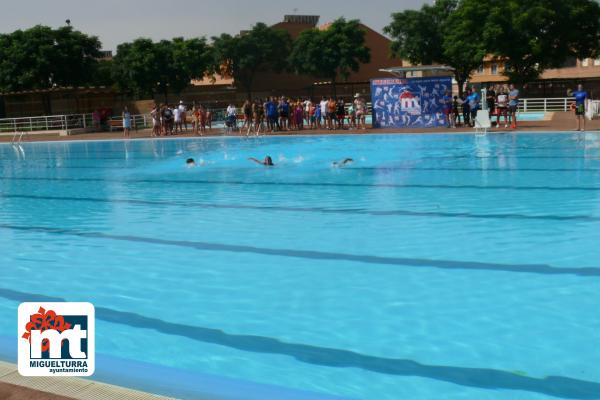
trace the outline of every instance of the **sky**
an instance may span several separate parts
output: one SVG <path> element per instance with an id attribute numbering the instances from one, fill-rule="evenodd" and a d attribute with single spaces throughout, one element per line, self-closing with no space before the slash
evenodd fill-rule
<path id="1" fill-rule="evenodd" d="M 147 37 L 157 40 L 181 36 L 186 37 L 213 36 L 225 33 L 235 34 L 241 30 L 250 28 L 255 22 L 264 22 L 270 25 L 282 21 L 284 14 L 321 15 L 320 23 L 328 22 L 341 16 L 351 19 L 358 18 L 366 25 L 380 32 L 390 21 L 390 13 L 418 7 L 431 0 L 307 0 L 298 1 L 274 0 L 143 0 L 26 0 L 22 3 L 18 1 L 6 1 L 0 13 L 0 32 L 6 33 L 40 24 L 56 27 L 64 25 L 66 19 L 70 19 L 73 26 L 80 31 L 99 37 L 105 50 L 115 50 L 119 43 L 130 41 L 139 37 Z"/>

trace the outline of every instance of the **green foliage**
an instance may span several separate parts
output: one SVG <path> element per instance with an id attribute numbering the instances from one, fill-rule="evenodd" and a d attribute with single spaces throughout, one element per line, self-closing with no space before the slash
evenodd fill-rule
<path id="1" fill-rule="evenodd" d="M 54 86 L 78 86 L 87 84 L 92 80 L 92 76 L 96 66 L 101 44 L 96 37 L 86 35 L 69 27 L 63 27 L 56 29 L 39 25 L 26 30 L 18 30 L 12 33 L 0 35 L 0 91 L 8 91 L 50 88 Z"/>
<path id="2" fill-rule="evenodd" d="M 125 43 L 118 46 L 116 55 L 114 59 L 112 76 L 119 88 L 124 91 L 133 93 L 139 97 L 153 95 L 159 92 L 166 94 L 170 90 L 176 93 L 181 92 L 194 79 L 202 79 L 212 62 L 212 51 L 204 38 L 196 38 L 187 40 L 182 38 L 176 38 L 172 40 L 163 40 L 156 43 L 149 39 L 139 38 L 130 43 Z"/>
<path id="3" fill-rule="evenodd" d="M 458 0 L 442 0 L 431 6 L 426 4 L 419 10 L 409 10 L 392 14 L 392 22 L 383 30 L 394 39 L 391 45 L 391 50 L 393 54 L 413 64 L 424 64 L 447 63 L 444 51 L 444 33 L 448 18 L 457 7 Z"/>
<path id="4" fill-rule="evenodd" d="M 258 71 L 272 71 L 279 72 L 287 67 L 286 60 L 291 48 L 291 38 L 287 32 L 269 27 L 263 23 L 258 23 L 249 31 L 236 36 L 224 34 L 218 37 L 213 37 L 213 55 L 212 72 L 223 77 L 233 77 L 236 82 L 242 85 L 250 98 L 254 77 Z"/>
<path id="5" fill-rule="evenodd" d="M 148 95 L 153 95 L 160 78 L 159 56 L 155 44 L 151 39 L 139 38 L 130 43 L 123 43 L 118 46 L 116 55 L 113 61 L 113 77 L 119 89 L 125 91 L 132 92 L 139 96 Z"/>
<path id="6" fill-rule="evenodd" d="M 114 82 L 112 76 L 113 64 L 113 60 L 99 60 L 93 69 L 92 76 L 90 83 L 91 85 L 96 87 L 101 86 L 110 87 L 114 86 Z"/>
<path id="7" fill-rule="evenodd" d="M 545 69 L 562 67 L 569 58 L 584 58 L 597 56 L 600 40 L 600 6 L 595 0 L 439 0 L 433 5 L 425 5 L 419 10 L 409 10 L 392 15 L 392 23 L 384 29 L 393 39 L 391 49 L 393 54 L 414 64 L 445 64 L 454 68 L 459 87 L 482 62 L 488 54 L 508 61 L 505 73 L 514 83 L 525 83 L 538 78 Z"/>
<path id="8" fill-rule="evenodd" d="M 361 64 L 370 62 L 370 50 L 365 44 L 365 38 L 366 32 L 362 29 L 358 20 L 347 21 L 341 18 L 332 23 L 328 28 L 323 30 L 316 28 L 302 32 L 295 42 L 289 59 L 289 63 L 293 71 L 299 74 L 303 74 L 330 79 L 332 82 L 336 82 L 339 76 L 342 80 L 347 80 L 351 72 L 358 72 Z"/>
<path id="9" fill-rule="evenodd" d="M 571 58 L 597 57 L 600 40 L 600 5 L 594 0 L 507 0 L 489 7 L 489 16 L 485 23 L 485 33 L 483 39 L 490 53 L 508 59 L 505 73 L 514 83 L 525 83 L 537 79 L 545 69 L 562 67 Z M 478 0 L 466 0 L 462 2 L 473 7 L 482 3 Z"/>
<path id="10" fill-rule="evenodd" d="M 439 0 L 433 5 L 425 5 L 419 10 L 410 10 L 392 14 L 392 22 L 383 30 L 393 38 L 391 48 L 392 54 L 417 65 L 440 64 L 454 68 L 454 74 L 460 89 L 471 74 L 482 62 L 486 52 L 485 46 L 480 38 L 483 34 L 482 17 L 485 21 L 485 7 L 477 8 L 464 8 L 462 3 L 457 0 Z M 466 11 L 474 14 L 469 18 L 465 18 Z"/>

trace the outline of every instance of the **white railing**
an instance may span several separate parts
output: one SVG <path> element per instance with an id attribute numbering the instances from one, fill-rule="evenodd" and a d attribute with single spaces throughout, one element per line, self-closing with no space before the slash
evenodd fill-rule
<path id="1" fill-rule="evenodd" d="M 553 112 L 560 111 L 564 112 L 569 111 L 570 104 L 573 102 L 573 98 L 525 98 L 520 100 L 519 109 L 520 112 Z"/>
<path id="2" fill-rule="evenodd" d="M 93 125 L 92 114 L 73 114 L 71 115 L 58 115 L 31 117 L 0 119 L 0 134 L 4 134 L 17 132 L 37 132 L 62 131 L 76 129 L 84 129 Z"/>

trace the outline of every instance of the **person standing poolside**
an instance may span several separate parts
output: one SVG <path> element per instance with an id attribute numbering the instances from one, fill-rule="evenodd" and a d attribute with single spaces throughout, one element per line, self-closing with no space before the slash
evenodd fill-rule
<path id="1" fill-rule="evenodd" d="M 206 126 L 207 114 L 206 110 L 203 105 L 199 105 L 198 112 L 199 116 L 199 120 L 200 136 L 204 136 L 203 135 L 206 131 Z"/>
<path id="2" fill-rule="evenodd" d="M 153 108 L 150 114 L 152 119 L 153 125 L 152 135 L 153 137 L 160 136 L 161 132 L 160 121 L 160 110 L 158 106 L 159 105 L 154 104 Z"/>
<path id="3" fill-rule="evenodd" d="M 355 106 L 353 101 L 349 106 L 348 111 L 349 130 L 350 129 L 355 129 L 357 128 L 356 123 L 356 111 Z"/>
<path id="4" fill-rule="evenodd" d="M 173 133 L 173 112 L 172 108 L 168 105 L 166 105 L 163 111 L 163 117 L 164 131 L 165 135 L 169 135 Z"/>
<path id="5" fill-rule="evenodd" d="M 208 131 L 212 129 L 212 110 L 209 108 L 211 107 L 206 107 L 205 110 L 205 114 L 206 126 L 208 127 Z"/>
<path id="6" fill-rule="evenodd" d="M 319 105 L 320 111 L 320 127 L 318 128 L 326 127 L 327 125 L 327 117 L 328 101 L 327 99 L 324 95 Z"/>
<path id="7" fill-rule="evenodd" d="M 501 127 L 500 118 L 504 115 L 504 128 L 508 128 L 508 102 L 509 104 L 508 94 L 506 88 L 502 85 L 498 90 L 496 102 L 497 114 L 497 127 Z"/>
<path id="8" fill-rule="evenodd" d="M 176 134 L 179 131 L 181 133 L 183 132 L 182 115 L 181 109 L 179 107 L 175 107 L 173 111 L 174 115 L 174 119 L 175 131 Z"/>
<path id="9" fill-rule="evenodd" d="M 304 115 L 305 121 L 307 126 L 310 126 L 311 122 L 310 121 L 310 109 L 312 105 L 312 100 L 308 98 L 303 102 L 304 110 Z"/>
<path id="10" fill-rule="evenodd" d="M 279 127 L 277 115 L 277 105 L 275 97 L 270 97 L 267 102 L 265 108 L 267 119 L 267 129 L 272 133 L 276 131 Z"/>
<path id="11" fill-rule="evenodd" d="M 460 105 L 459 101 L 458 96 L 455 95 L 453 98 L 452 105 L 452 117 L 453 121 L 452 123 L 454 128 L 457 128 L 457 125 L 460 121 Z"/>
<path id="12" fill-rule="evenodd" d="M 345 103 L 343 99 L 339 98 L 337 102 L 336 111 L 336 113 L 338 128 L 342 130 L 345 129 L 344 121 L 346 117 Z"/>
<path id="13" fill-rule="evenodd" d="M 468 99 L 470 95 L 471 94 L 469 89 L 468 88 L 466 92 L 465 92 L 460 100 L 461 106 L 462 104 L 463 125 L 464 127 L 470 126 L 470 109 Z"/>
<path id="14" fill-rule="evenodd" d="M 475 87 L 472 87 L 470 95 L 467 97 L 467 101 L 469 105 L 470 115 L 471 127 L 475 127 L 475 122 L 477 115 L 477 113 L 480 107 L 480 97 Z"/>
<path id="15" fill-rule="evenodd" d="M 313 103 L 311 102 L 309 110 L 309 129 L 317 129 L 316 115 L 318 107 Z"/>
<path id="16" fill-rule="evenodd" d="M 508 111 L 511 122 L 511 128 L 516 130 L 517 126 L 517 114 L 519 103 L 520 94 L 519 90 L 515 88 L 514 84 L 510 84 L 509 89 L 509 104 Z"/>
<path id="17" fill-rule="evenodd" d="M 237 128 L 237 110 L 234 104 L 230 103 L 226 111 L 227 115 L 226 126 L 226 133 L 230 133 L 234 131 L 233 130 Z"/>
<path id="18" fill-rule="evenodd" d="M 356 112 L 357 125 L 358 129 L 366 130 L 366 122 L 367 106 L 363 98 L 362 98 L 358 92 L 355 96 L 354 105 Z"/>
<path id="19" fill-rule="evenodd" d="M 198 136 L 199 122 L 199 111 L 194 101 L 191 112 L 192 128 L 193 133 Z"/>
<path id="20" fill-rule="evenodd" d="M 181 115 L 181 122 L 183 126 L 184 128 L 185 126 L 185 129 L 186 133 L 188 129 L 187 120 L 187 108 L 183 102 L 184 101 L 180 101 L 178 108 L 179 108 Z"/>
<path id="21" fill-rule="evenodd" d="M 586 123 L 585 118 L 586 106 L 586 102 L 588 95 L 586 91 L 584 91 L 583 86 L 579 83 L 577 90 L 571 94 L 575 100 L 575 114 L 577 122 L 577 127 L 576 131 L 585 131 L 585 125 Z"/>
<path id="22" fill-rule="evenodd" d="M 448 128 L 452 128 L 453 126 L 453 120 L 452 116 L 453 106 L 453 101 L 449 91 L 446 91 L 443 96 L 442 100 L 444 117 L 445 117 L 445 121 Z"/>
<path id="23" fill-rule="evenodd" d="M 294 122 L 297 130 L 302 130 L 304 127 L 304 105 L 303 103 L 299 98 L 295 105 L 294 116 Z"/>
<path id="24" fill-rule="evenodd" d="M 250 101 L 246 100 L 243 104 L 242 107 L 242 111 L 244 119 L 244 122 L 241 128 L 240 127 L 240 132 L 244 130 L 249 130 L 251 126 L 252 120 L 252 106 Z"/>
<path id="25" fill-rule="evenodd" d="M 125 106 L 122 115 L 123 123 L 123 127 L 124 137 L 126 138 L 130 138 L 130 132 L 132 124 L 131 114 L 128 110 L 127 106 Z"/>
<path id="26" fill-rule="evenodd" d="M 487 106 L 489 113 L 490 121 L 490 123 L 493 116 L 496 115 L 496 91 L 494 86 L 490 86 L 486 92 L 486 100 Z"/>
<path id="27" fill-rule="evenodd" d="M 327 122 L 328 130 L 333 130 L 337 129 L 335 124 L 337 119 L 336 112 L 337 104 L 333 97 L 330 97 L 328 102 L 327 105 Z"/>

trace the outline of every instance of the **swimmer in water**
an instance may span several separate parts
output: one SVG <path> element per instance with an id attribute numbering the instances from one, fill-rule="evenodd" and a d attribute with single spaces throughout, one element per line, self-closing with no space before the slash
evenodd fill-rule
<path id="1" fill-rule="evenodd" d="M 196 166 L 196 163 L 194 159 L 192 158 L 190 158 L 186 160 L 186 165 L 188 168 L 192 168 Z"/>
<path id="2" fill-rule="evenodd" d="M 347 158 L 341 161 L 336 161 L 331 164 L 335 167 L 340 167 L 345 166 L 354 162 L 355 161 L 351 158 Z"/>
<path id="3" fill-rule="evenodd" d="M 275 165 L 273 162 L 271 157 L 267 155 L 263 161 L 261 161 L 255 158 L 249 158 L 248 160 L 256 162 L 258 164 L 265 166 L 273 166 Z"/>

